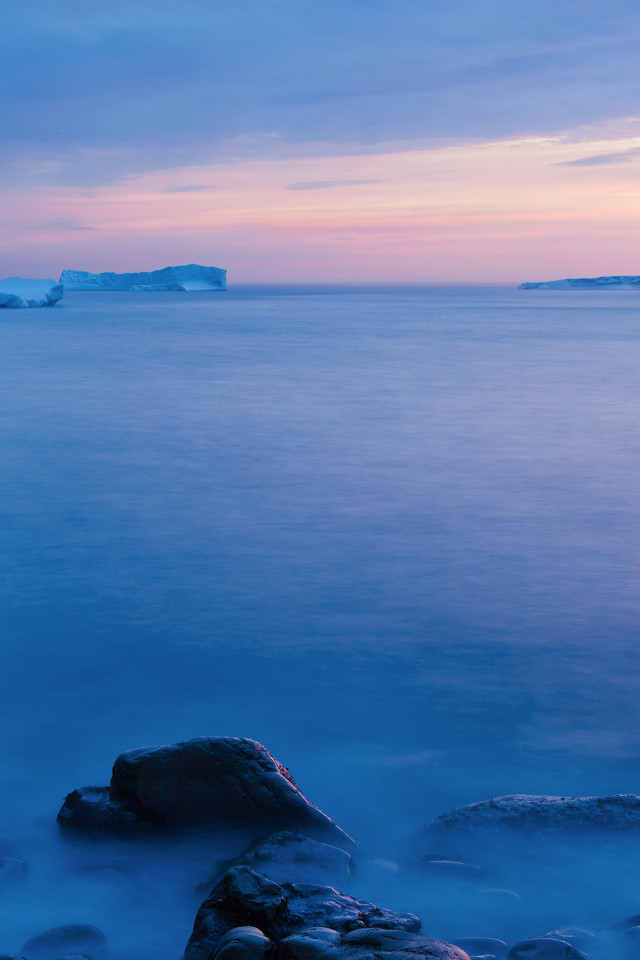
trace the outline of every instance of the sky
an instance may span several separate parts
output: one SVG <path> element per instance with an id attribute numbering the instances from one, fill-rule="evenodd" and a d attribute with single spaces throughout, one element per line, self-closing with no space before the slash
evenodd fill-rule
<path id="1" fill-rule="evenodd" d="M 236 0 L 233 4 L 207 0 L 115 0 L 99 6 L 68 0 L 23 0 L 0 11 L 3 51 L 0 61 L 0 275 L 56 276 L 63 269 L 142 270 L 191 261 L 228 268 L 231 283 L 402 283 L 505 282 L 640 271 L 636 240 L 640 207 L 640 5 L 629 0 L 448 0 Z"/>

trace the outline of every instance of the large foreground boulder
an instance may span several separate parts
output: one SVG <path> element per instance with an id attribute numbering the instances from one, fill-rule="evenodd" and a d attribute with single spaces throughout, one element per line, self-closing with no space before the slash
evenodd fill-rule
<path id="1" fill-rule="evenodd" d="M 339 892 L 332 887 L 309 883 L 275 882 L 245 866 L 228 869 L 201 906 L 196 917 L 193 933 L 186 947 L 185 960 L 219 960 L 236 951 L 238 943 L 250 940 L 252 958 L 274 954 L 284 960 L 357 960 L 374 955 L 391 960 L 406 960 L 417 956 L 437 960 L 468 960 L 468 955 L 461 949 L 419 936 L 420 922 L 416 915 L 394 912 Z"/>
<path id="2" fill-rule="evenodd" d="M 355 842 L 327 816 L 304 797 L 288 771 L 260 744 L 248 738 L 197 738 L 172 745 L 133 750 L 119 756 L 115 761 L 110 786 L 81 788 L 68 795 L 58 815 L 60 826 L 87 833 L 138 834 L 147 830 L 177 830 L 202 826 L 251 828 L 264 834 L 274 830 L 299 830 L 342 847 L 355 848 Z"/>
<path id="3" fill-rule="evenodd" d="M 459 807 L 443 814 L 426 827 L 426 831 L 445 831 L 466 832 L 484 830 L 512 829 L 533 831 L 546 829 L 572 831 L 588 828 L 596 830 L 640 830 L 640 795 L 620 795 L 585 797 L 569 797 L 518 795 L 504 796 Z"/>

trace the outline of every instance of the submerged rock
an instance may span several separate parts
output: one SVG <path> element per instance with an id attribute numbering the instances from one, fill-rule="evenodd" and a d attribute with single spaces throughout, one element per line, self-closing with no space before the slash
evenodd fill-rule
<path id="1" fill-rule="evenodd" d="M 233 865 L 244 865 L 275 881 L 309 881 L 322 880 L 333 883 L 339 883 L 348 880 L 351 874 L 353 864 L 351 856 L 343 849 L 288 831 L 283 831 L 258 840 L 253 843 L 235 859 Z"/>
<path id="2" fill-rule="evenodd" d="M 21 953 L 25 960 L 58 960 L 65 955 L 86 957 L 90 960 L 102 960 L 107 954 L 107 941 L 102 932 L 94 926 L 83 924 L 72 924 L 52 928 L 28 940 L 22 948 Z"/>
<path id="3" fill-rule="evenodd" d="M 468 831 L 506 829 L 529 830 L 549 829 L 574 830 L 589 828 L 600 830 L 640 830 L 640 795 L 621 795 L 582 797 L 568 797 L 517 795 L 504 796 L 463 806 L 442 814 L 426 827 L 426 831 Z"/>
<path id="4" fill-rule="evenodd" d="M 543 935 L 543 939 L 552 939 L 565 941 L 575 948 L 589 950 L 597 941 L 596 935 L 590 931 L 580 928 L 569 928 L 565 929 L 551 931 Z"/>
<path id="5" fill-rule="evenodd" d="M 280 941 L 307 928 L 324 928 L 344 934 L 356 929 L 369 928 L 396 930 L 418 933 L 421 921 L 414 915 L 394 912 L 339 892 L 332 887 L 309 883 L 277 883 L 245 866 L 230 868 L 202 904 L 196 917 L 193 933 L 185 950 L 185 960 L 209 960 L 212 951 L 222 937 L 235 927 L 247 925 L 258 927 L 271 941 Z"/>
<path id="6" fill-rule="evenodd" d="M 127 834 L 148 830 L 177 830 L 201 826 L 253 828 L 260 831 L 286 829 L 300 830 L 348 848 L 356 848 L 356 843 L 327 816 L 304 797 L 287 769 L 260 744 L 248 738 L 196 738 L 171 745 L 132 750 L 119 756 L 114 764 L 110 787 L 88 787 L 73 791 L 67 796 L 57 818 L 61 826 L 83 832 Z"/>
<path id="7" fill-rule="evenodd" d="M 27 871 L 27 865 L 23 859 L 10 856 L 0 857 L 0 884 L 4 885 L 13 883 L 17 881 L 25 878 Z"/>
<path id="8" fill-rule="evenodd" d="M 507 956 L 507 960 L 586 960 L 585 956 L 581 953 L 568 942 L 545 937 L 526 940 L 512 946 Z"/>
<path id="9" fill-rule="evenodd" d="M 466 951 L 471 957 L 490 956 L 495 958 L 495 960 L 505 960 L 509 949 L 508 945 L 503 941 L 498 939 L 477 937 L 475 938 L 455 938 L 450 942 Z"/>

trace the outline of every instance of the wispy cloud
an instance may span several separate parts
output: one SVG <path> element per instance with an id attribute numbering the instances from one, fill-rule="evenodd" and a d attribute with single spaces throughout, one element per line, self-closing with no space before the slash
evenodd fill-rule
<path id="1" fill-rule="evenodd" d="M 640 148 L 633 148 L 628 150 L 588 156 L 568 161 L 564 161 L 554 164 L 558 166 L 587 167 L 611 164 L 622 163 L 632 160 L 640 155 Z"/>
<path id="2" fill-rule="evenodd" d="M 81 223 L 71 218 L 61 217 L 48 222 L 47 227 L 50 229 L 68 231 L 97 231 L 99 228 L 89 225 Z"/>
<path id="3" fill-rule="evenodd" d="M 203 185 L 177 185 L 166 188 L 164 192 L 169 193 L 183 193 L 207 191 L 213 189 L 217 189 L 217 186 L 213 184 L 205 184 Z"/>
<path id="4" fill-rule="evenodd" d="M 313 190 L 337 188 L 341 187 L 365 185 L 379 183 L 379 180 L 340 180 L 328 181 L 308 181 L 296 182 L 288 184 L 286 190 Z"/>
<path id="5" fill-rule="evenodd" d="M 275 149 L 290 158 L 321 145 L 324 156 L 346 156 L 401 142 L 419 149 L 427 145 L 528 135 L 545 135 L 637 114 L 637 37 L 640 26 L 640 7 L 635 0 L 608 0 L 606 18 L 598 0 L 582 4 L 577 18 L 573 0 L 491 0 L 462 0 L 436 5 L 415 0 L 326 0 L 322 6 L 288 0 L 246 0 L 234 5 L 205 0 L 110 0 L 107 12 L 85 4 L 23 0 L 7 13 L 11 39 L 0 59 L 0 113 L 4 117 L 1 167 L 12 187 L 31 182 L 88 186 L 116 183 L 129 176 L 252 156 L 260 160 Z M 229 149 L 229 144 L 243 144 L 241 156 Z M 73 117 L 63 129 L 59 117 Z"/>

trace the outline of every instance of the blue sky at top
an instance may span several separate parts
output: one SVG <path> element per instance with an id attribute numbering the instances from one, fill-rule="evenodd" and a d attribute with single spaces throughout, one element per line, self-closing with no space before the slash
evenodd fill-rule
<path id="1" fill-rule="evenodd" d="M 451 0 L 447 3 L 406 0 L 327 0 L 322 4 L 293 0 L 237 0 L 233 4 L 195 0 L 94 4 L 29 0 L 4 8 L 0 95 L 5 183 L 30 177 L 77 184 L 107 183 L 135 173 L 180 164 L 213 163 L 235 157 L 288 155 L 310 150 L 336 154 L 358 150 L 375 151 L 379 144 L 400 141 L 406 144 L 547 133 L 637 113 L 640 96 L 638 57 L 640 6 L 627 0 L 569 2 L 544 0 Z"/>

